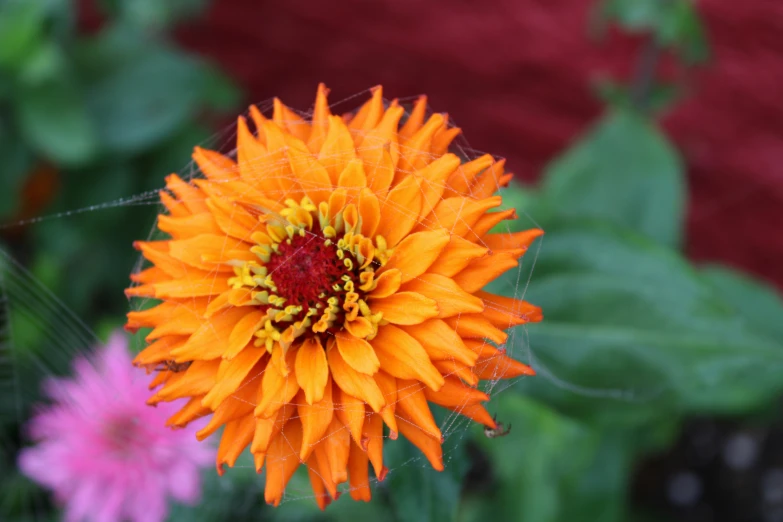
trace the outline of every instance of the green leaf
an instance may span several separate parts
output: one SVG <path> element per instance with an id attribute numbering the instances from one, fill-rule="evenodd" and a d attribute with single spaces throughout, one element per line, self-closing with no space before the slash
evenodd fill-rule
<path id="1" fill-rule="evenodd" d="M 400 522 L 427 520 L 434 522 L 455 520 L 457 515 L 461 478 L 465 470 L 456 463 L 452 466 L 447 463 L 444 472 L 435 471 L 419 450 L 401 437 L 384 448 L 384 458 L 389 464 L 390 472 L 382 484 L 389 496 L 395 519 Z M 452 442 L 448 447 L 453 451 L 458 451 Z M 454 460 L 460 461 L 463 457 L 455 455 Z M 449 453 L 450 449 L 444 449 L 444 454 Z"/>
<path id="2" fill-rule="evenodd" d="M 695 64 L 705 62 L 709 56 L 708 45 L 703 24 L 692 0 L 605 0 L 600 6 L 602 19 L 615 22 L 623 28 L 632 33 L 653 32 L 662 46 L 674 48 L 687 63 Z"/>
<path id="3" fill-rule="evenodd" d="M 689 0 L 679 0 L 677 1 L 670 1 L 671 7 L 662 20 L 658 28 L 658 37 L 663 45 L 677 49 L 681 57 L 686 63 L 695 64 L 706 62 L 709 57 L 709 49 L 706 34 L 705 27 L 700 18 L 693 1 Z"/>
<path id="4" fill-rule="evenodd" d="M 207 0 L 170 0 L 166 2 L 160 2 L 156 0 L 103 0 L 100 4 L 115 18 L 119 18 L 128 23 L 147 29 L 160 29 L 195 16 L 201 12 L 207 4 Z"/>
<path id="5" fill-rule="evenodd" d="M 480 445 L 490 458 L 492 483 L 478 493 L 469 515 L 459 517 L 460 522 L 491 520 L 523 520 L 527 522 L 545 522 L 575 520 L 566 516 L 567 512 L 578 511 L 566 506 L 571 500 L 570 493 L 580 487 L 584 475 L 596 458 L 600 442 L 598 434 L 586 426 L 559 414 L 546 406 L 521 395 L 505 393 L 492 400 L 493 407 L 497 409 L 497 419 L 513 427 L 506 437 L 490 439 L 483 437 L 478 440 Z M 583 513 L 579 520 L 600 520 Z"/>
<path id="6" fill-rule="evenodd" d="M 574 414 L 603 424 L 637 426 L 684 411 L 732 413 L 762 404 L 783 390 L 783 374 L 778 370 L 783 361 L 783 346 L 757 334 L 679 255 L 643 239 L 606 228 L 550 228 L 544 241 L 533 278 L 523 298 L 543 308 L 545 321 L 515 331 L 507 348 L 516 356 L 531 354 L 539 376 L 521 381 L 518 388 Z M 490 289 L 511 296 L 517 290 L 516 276 L 510 276 Z"/>
<path id="7" fill-rule="evenodd" d="M 0 4 L 0 67 L 14 69 L 21 66 L 43 37 L 43 22 L 46 14 L 43 2 L 29 1 L 11 1 Z"/>
<path id="8" fill-rule="evenodd" d="M 702 269 L 703 276 L 717 291 L 740 318 L 746 322 L 747 328 L 769 336 L 779 342 L 783 343 L 783 298 L 769 285 L 765 285 L 748 276 L 724 267 L 716 266 L 709 266 Z"/>
<path id="9" fill-rule="evenodd" d="M 617 111 L 609 113 L 577 143 L 547 169 L 540 194 L 555 208 L 561 218 L 600 218 L 615 224 L 631 228 L 665 245 L 676 246 L 681 243 L 685 192 L 682 163 L 676 151 L 661 133 L 649 122 L 634 113 Z"/>
<path id="10" fill-rule="evenodd" d="M 600 80 L 594 86 L 594 90 L 602 101 L 606 104 L 615 109 L 626 110 L 633 110 L 635 101 L 632 98 L 631 89 L 627 87 L 610 80 Z M 646 108 L 653 113 L 658 113 L 670 107 L 681 98 L 682 93 L 678 86 L 669 84 L 657 84 L 652 86 L 646 100 Z"/>
<path id="11" fill-rule="evenodd" d="M 227 112 L 235 110 L 239 103 L 242 97 L 242 93 L 240 87 L 230 78 L 217 67 L 210 65 L 205 68 L 203 93 L 203 97 L 208 106 L 219 112 Z"/>
<path id="12" fill-rule="evenodd" d="M 147 54 L 135 59 L 130 59 L 116 70 L 111 71 L 90 89 L 89 100 L 90 108 L 104 146 L 112 153 L 136 153 L 148 148 L 174 131 L 185 122 L 195 109 L 199 96 L 198 88 L 192 87 L 199 84 L 201 71 L 198 63 L 183 55 L 168 51 L 162 50 L 153 54 Z"/>
<path id="13" fill-rule="evenodd" d="M 29 150 L 17 134 L 13 133 L 10 127 L 0 113 L 0 157 L 4 163 L 0 171 L 0 185 L 3 189 L 0 193 L 0 216 L 6 223 L 19 209 L 19 194 L 27 174 L 32 169 L 33 163 Z"/>
<path id="14" fill-rule="evenodd" d="M 93 158 L 97 150 L 96 134 L 78 86 L 64 77 L 60 77 L 53 81 L 19 90 L 16 102 L 17 119 L 22 132 L 27 141 L 44 156 L 57 163 L 68 166 L 81 165 Z"/>

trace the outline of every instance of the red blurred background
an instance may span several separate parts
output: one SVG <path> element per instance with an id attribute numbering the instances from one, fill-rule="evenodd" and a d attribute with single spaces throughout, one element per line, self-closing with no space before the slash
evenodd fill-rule
<path id="1" fill-rule="evenodd" d="M 612 34 L 600 40 L 589 32 L 595 0 L 493 0 L 479 3 L 462 0 L 342 0 L 337 2 L 233 0 L 215 0 L 204 18 L 178 31 L 182 44 L 215 60 L 247 89 L 251 101 L 261 101 L 277 95 L 296 109 L 310 108 L 317 83 L 323 81 L 331 90 L 330 101 L 335 102 L 381 83 L 388 98 L 426 93 L 434 110 L 448 110 L 473 148 L 507 157 L 510 169 L 526 180 L 534 180 L 541 168 L 600 114 L 600 104 L 590 87 L 596 79 L 609 75 L 627 79 L 637 60 L 640 42 Z M 783 241 L 783 103 L 780 96 L 783 79 L 783 3 L 778 0 L 751 0 L 744 2 L 701 0 L 697 4 L 707 26 L 712 49 L 711 64 L 688 75 L 689 97 L 663 117 L 664 126 L 686 158 L 691 194 L 687 235 L 687 251 L 695 260 L 718 260 L 783 285 Z"/>

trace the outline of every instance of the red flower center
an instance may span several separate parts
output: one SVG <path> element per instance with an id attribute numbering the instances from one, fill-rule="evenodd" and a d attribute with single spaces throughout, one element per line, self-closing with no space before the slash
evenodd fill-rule
<path id="1" fill-rule="evenodd" d="M 334 287 L 335 283 L 341 287 L 345 284 L 344 275 L 356 280 L 354 273 L 348 270 L 337 254 L 337 248 L 332 241 L 327 247 L 323 234 L 319 233 L 307 233 L 304 237 L 296 235 L 290 242 L 279 243 L 277 254 L 272 256 L 266 266 L 268 271 L 277 289 L 276 294 L 286 299 L 285 306 L 302 306 L 304 310 L 314 307 L 320 303 L 323 306 L 328 298 L 338 293 Z"/>

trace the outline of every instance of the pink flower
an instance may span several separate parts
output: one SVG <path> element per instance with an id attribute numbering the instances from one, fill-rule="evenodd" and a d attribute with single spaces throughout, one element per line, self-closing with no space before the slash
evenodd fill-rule
<path id="1" fill-rule="evenodd" d="M 214 448 L 195 439 L 195 427 L 174 430 L 165 426 L 167 419 L 181 408 L 183 404 L 165 403 L 152 407 L 147 405 L 149 377 L 145 371 L 132 367 L 125 336 L 116 332 L 107 345 L 91 359 L 80 358 L 74 361 L 74 379 L 49 379 L 43 388 L 54 403 L 36 414 L 28 426 L 31 437 L 39 443 L 22 451 L 18 465 L 24 474 L 53 491 L 57 499 L 64 507 L 66 521 L 111 521 L 156 522 L 164 520 L 168 512 L 167 497 L 192 505 L 201 498 L 200 469 L 214 461 Z"/>

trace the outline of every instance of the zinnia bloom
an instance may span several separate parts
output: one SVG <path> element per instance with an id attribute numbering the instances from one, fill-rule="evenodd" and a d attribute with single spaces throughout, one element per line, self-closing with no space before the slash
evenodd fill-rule
<path id="1" fill-rule="evenodd" d="M 306 120 L 276 100 L 271 120 L 251 106 L 254 134 L 243 116 L 238 119 L 236 153 L 229 157 L 197 147 L 193 156 L 204 177 L 186 181 L 172 173 L 159 197 L 168 212 L 159 216 L 158 227 L 172 238 L 135 244 L 154 266 L 133 275 L 128 295 L 162 300 L 155 308 L 128 313 L 128 329 L 151 327 L 148 346 L 134 361 L 141 366 L 177 365 L 159 373 L 155 383 L 162 385 L 152 402 L 189 398 L 188 404 L 170 421 L 177 426 L 211 414 L 209 424 L 197 434 L 203 439 L 225 425 L 217 457 L 219 473 L 249 445 L 258 471 L 266 467 L 265 501 L 277 505 L 292 474 L 300 464 L 306 465 L 321 508 L 338 495 L 338 484 L 348 481 L 352 498 L 370 500 L 368 461 L 380 481 L 386 474 L 382 456 L 385 423 L 391 440 L 401 433 L 420 449 L 436 469 L 442 470 L 442 436 L 427 403 L 438 404 L 494 429 L 495 423 L 481 403 L 490 398 L 476 387 L 481 379 L 503 379 L 534 373 L 496 347 L 507 340 L 506 328 L 541 319 L 540 309 L 525 302 L 482 292 L 483 286 L 513 267 L 541 230 L 499 234 L 489 233 L 498 222 L 516 217 L 513 210 L 490 212 L 503 202 L 493 194 L 511 178 L 489 154 L 465 163 L 446 150 L 460 130 L 448 127 L 446 114 L 434 114 L 425 121 L 426 99 L 420 98 L 402 125 L 404 110 L 395 100 L 385 106 L 380 87 L 355 114 L 331 115 L 324 86 L 319 87 L 311 120 Z"/>
<path id="2" fill-rule="evenodd" d="M 127 342 L 123 334 L 114 334 L 106 347 L 91 360 L 80 358 L 74 362 L 75 379 L 50 378 L 45 385 L 45 391 L 54 404 L 43 408 L 30 422 L 29 433 L 38 443 L 21 451 L 18 464 L 24 474 L 53 491 L 58 501 L 64 505 L 66 521 L 110 521 L 159 522 L 167 518 L 167 497 L 192 504 L 200 498 L 200 469 L 212 461 L 215 452 L 206 444 L 200 444 L 193 436 L 195 429 L 173 430 L 165 426 L 166 419 L 182 406 L 173 403 L 150 409 L 144 402 L 149 395 L 146 372 L 133 368 L 126 346 Z"/>

